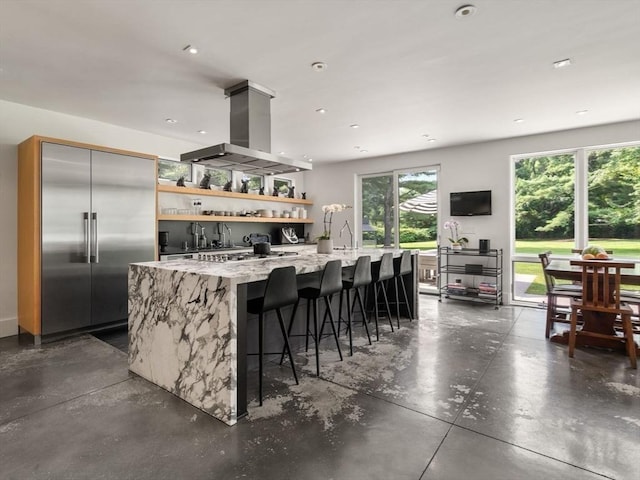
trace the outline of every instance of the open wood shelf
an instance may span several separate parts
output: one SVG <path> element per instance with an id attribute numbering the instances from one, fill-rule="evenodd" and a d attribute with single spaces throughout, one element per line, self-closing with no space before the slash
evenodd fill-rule
<path id="1" fill-rule="evenodd" d="M 171 215 L 161 214 L 157 216 L 159 221 L 187 221 L 210 222 L 236 222 L 259 223 L 286 223 L 291 224 L 295 223 L 300 224 L 312 224 L 314 220 L 308 219 L 273 217 L 234 216 L 199 215 Z"/>
<path id="2" fill-rule="evenodd" d="M 157 192 L 164 193 L 183 194 L 199 196 L 210 196 L 228 198 L 247 200 L 255 200 L 269 202 L 308 205 L 313 205 L 312 200 L 273 196 L 267 195 L 261 195 L 235 192 L 231 192 L 216 190 L 210 190 L 198 188 L 184 187 L 180 187 L 172 185 L 157 184 Z M 301 224 L 306 222 L 297 222 Z"/>

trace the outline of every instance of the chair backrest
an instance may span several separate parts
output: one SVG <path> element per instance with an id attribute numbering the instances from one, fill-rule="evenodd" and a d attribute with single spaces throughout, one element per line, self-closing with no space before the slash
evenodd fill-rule
<path id="1" fill-rule="evenodd" d="M 411 252 L 407 250 L 403 251 L 401 256 L 394 259 L 394 275 L 397 276 L 405 275 L 411 273 L 412 268 L 411 261 Z"/>
<path id="2" fill-rule="evenodd" d="M 394 275 L 393 254 L 389 252 L 382 254 L 380 262 L 372 265 L 372 281 L 376 282 L 391 279 Z"/>
<path id="3" fill-rule="evenodd" d="M 620 309 L 620 297 L 621 269 L 626 268 L 634 268 L 634 263 L 628 262 L 603 261 L 593 260 L 572 260 L 569 264 L 582 267 L 582 273 L 581 279 L 583 287 L 583 292 L 581 304 L 582 308 L 591 310 L 604 311 L 615 313 L 619 313 Z"/>
<path id="4" fill-rule="evenodd" d="M 333 260 L 328 262 L 327 262 L 321 276 L 319 292 L 319 297 L 324 297 L 341 291 L 342 287 L 342 260 Z"/>
<path id="5" fill-rule="evenodd" d="M 547 291 L 549 294 L 553 289 L 555 285 L 554 279 L 551 275 L 547 273 L 546 268 L 550 264 L 550 259 L 551 251 L 547 251 L 539 254 L 539 258 L 541 262 L 544 277 Z"/>
<path id="6" fill-rule="evenodd" d="M 296 303 L 298 299 L 297 281 L 296 276 L 296 271 L 294 266 L 287 266 L 273 269 L 270 273 L 266 282 L 263 305 L 262 311 L 271 310 Z"/>
<path id="7" fill-rule="evenodd" d="M 372 282 L 371 261 L 371 256 L 362 256 L 357 259 L 354 270 L 353 281 L 353 287 L 356 288 L 363 286 L 368 285 Z"/>

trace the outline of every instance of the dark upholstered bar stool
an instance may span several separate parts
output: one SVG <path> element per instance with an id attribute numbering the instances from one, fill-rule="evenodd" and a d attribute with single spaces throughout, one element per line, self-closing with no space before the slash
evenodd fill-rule
<path id="1" fill-rule="evenodd" d="M 298 301 L 298 293 L 295 267 L 289 265 L 288 267 L 276 268 L 271 271 L 267 280 L 263 297 L 252 299 L 247 302 L 247 312 L 259 315 L 259 404 L 263 405 L 263 360 L 265 354 L 272 354 L 264 352 L 264 316 L 267 311 L 275 310 L 276 312 L 284 342 L 284 348 L 288 354 L 296 384 L 298 384 L 298 380 L 292 355 L 284 322 L 282 316 L 281 308 L 290 305 L 296 305 Z"/>
<path id="2" fill-rule="evenodd" d="M 394 331 L 389 304 L 386 286 L 387 282 L 394 278 L 393 254 L 389 252 L 383 254 L 380 262 L 376 262 L 372 264 L 372 287 L 374 295 L 374 315 L 376 331 L 376 340 L 379 340 L 379 330 L 378 319 L 379 315 L 378 306 L 378 289 L 382 291 L 384 303 L 387 315 L 392 332 Z"/>
<path id="3" fill-rule="evenodd" d="M 371 256 L 360 256 L 357 260 L 353 270 L 344 274 L 342 280 L 342 290 L 340 294 L 340 311 L 342 313 L 343 293 L 346 293 L 347 305 L 347 325 L 349 337 L 350 355 L 353 356 L 352 333 L 352 316 L 356 301 L 358 301 L 363 318 L 363 322 L 367 335 L 370 346 L 371 342 L 363 300 L 359 288 L 368 286 L 372 282 L 371 265 Z M 350 291 L 355 289 L 355 295 L 351 303 Z M 338 323 L 338 330 L 339 330 L 341 316 Z"/>
<path id="4" fill-rule="evenodd" d="M 408 317 L 411 322 L 413 317 L 404 281 L 402 277 L 408 274 L 412 273 L 411 254 L 409 251 L 403 251 L 401 257 L 394 259 L 394 285 L 396 305 L 397 325 L 399 329 L 400 325 L 400 305 L 402 302 L 400 301 L 398 283 L 402 288 L 403 297 L 408 313 Z"/>
<path id="5" fill-rule="evenodd" d="M 339 343 L 331 304 L 331 300 L 334 294 L 341 292 L 342 288 L 342 264 L 341 260 L 333 260 L 326 263 L 318 285 L 304 288 L 298 291 L 299 298 L 307 299 L 307 313 L 306 332 L 305 334 L 306 340 L 305 344 L 308 351 L 308 342 L 310 331 L 309 327 L 311 316 L 311 308 L 313 308 L 313 331 L 311 335 L 314 339 L 317 375 L 320 376 L 319 343 L 321 339 L 325 321 L 328 315 L 333 335 L 334 336 L 340 359 L 343 359 Z M 325 307 L 326 308 L 321 330 L 318 329 L 318 299 L 324 299 Z M 289 326 L 288 333 L 291 337 L 292 326 L 293 328 L 294 317 L 292 317 Z M 284 351 L 282 352 L 281 362 L 284 357 Z"/>

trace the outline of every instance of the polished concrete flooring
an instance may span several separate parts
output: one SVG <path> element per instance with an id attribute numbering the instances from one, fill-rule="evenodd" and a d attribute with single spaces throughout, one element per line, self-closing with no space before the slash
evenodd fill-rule
<path id="1" fill-rule="evenodd" d="M 329 340 L 322 341 L 321 378 L 316 377 L 313 351 L 297 354 L 301 384 L 294 385 L 289 367 L 272 362 L 266 370 L 265 400 L 263 408 L 251 402 L 248 416 L 231 428 L 127 371 L 127 356 L 122 350 L 88 334 L 36 348 L 19 346 L 15 337 L 0 340 L 0 479 L 365 479 L 480 480 L 640 478 L 640 379 L 623 354 L 582 349 L 568 360 L 566 346 L 552 344 L 544 339 L 544 311 L 530 308 L 504 307 L 496 311 L 490 306 L 451 301 L 438 302 L 435 297 L 421 295 L 419 319 L 391 333 L 388 326 L 382 328 L 380 341 L 369 346 L 356 326 L 355 355 L 340 362 Z M 255 394 L 255 372 L 250 372 L 250 394 Z"/>

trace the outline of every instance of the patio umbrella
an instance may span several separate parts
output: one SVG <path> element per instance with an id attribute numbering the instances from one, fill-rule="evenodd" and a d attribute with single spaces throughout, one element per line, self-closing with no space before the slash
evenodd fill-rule
<path id="1" fill-rule="evenodd" d="M 427 214 L 433 215 L 437 214 L 437 190 L 433 190 L 403 202 L 399 205 L 399 209 L 403 211 Z"/>

